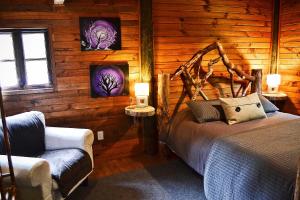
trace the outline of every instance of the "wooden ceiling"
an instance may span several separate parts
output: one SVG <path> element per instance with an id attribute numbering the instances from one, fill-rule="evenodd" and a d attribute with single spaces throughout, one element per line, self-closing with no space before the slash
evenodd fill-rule
<path id="1" fill-rule="evenodd" d="M 44 4 L 48 4 L 52 2 L 53 4 L 53 0 L 37 0 L 39 1 L 33 0 L 1 0 L 0 2 L 1 6 L 3 4 L 15 4 L 22 5 L 35 4 L 40 5 Z"/>
<path id="2" fill-rule="evenodd" d="M 53 5 L 53 0 L 37 0 L 39 1 L 33 0 L 1 0 L 0 3 L 0 11 L 37 11 L 35 10 L 42 11 L 47 11 L 52 9 Z"/>
<path id="3" fill-rule="evenodd" d="M 54 4 L 54 2 L 59 1 L 64 1 L 65 4 L 72 3 L 87 3 L 104 4 L 113 4 L 114 1 L 112 0 L 37 0 L 39 1 L 33 0 L 1 0 L 0 3 L 2 5 L 6 4 L 6 5 L 10 4 L 27 5 L 29 4 L 34 5 L 32 4 L 41 5 L 50 4 Z"/>
<path id="4" fill-rule="evenodd" d="M 73 4 L 78 5 L 89 5 L 93 4 L 102 5 L 113 5 L 115 1 L 116 0 L 37 0 L 1 0 L 0 3 L 0 11 L 36 11 L 34 10 L 42 11 L 51 10 L 55 4 L 58 5 L 60 4 L 54 2 L 58 2 L 63 1 L 64 3 L 63 5 Z"/>
<path id="5" fill-rule="evenodd" d="M 55 4 L 56 1 L 59 2 L 62 0 L 59 0 L 13 0 L 1 0 L 0 3 L 0 11 L 51 11 L 55 5 L 56 6 L 67 5 L 71 3 L 80 4 L 94 4 L 100 1 L 98 0 L 64 0 L 64 4 Z M 105 3 L 108 0 L 104 0 Z"/>

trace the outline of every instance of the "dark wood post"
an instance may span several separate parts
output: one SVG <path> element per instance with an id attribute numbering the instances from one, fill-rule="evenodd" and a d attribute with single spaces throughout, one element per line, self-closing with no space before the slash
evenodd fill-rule
<path id="1" fill-rule="evenodd" d="M 272 35 L 271 60 L 270 73 L 278 73 L 278 66 L 279 56 L 279 52 L 280 26 L 280 0 L 273 0 L 273 18 L 272 23 Z"/>
<path id="2" fill-rule="evenodd" d="M 153 34 L 152 11 L 152 0 L 140 0 L 140 45 L 141 53 L 140 51 L 141 57 L 141 69 L 140 74 L 142 82 L 147 82 L 150 84 L 149 93 L 149 105 L 156 107 L 155 95 L 154 72 L 154 67 L 153 44 Z M 149 117 L 145 118 L 144 123 L 145 130 L 143 134 L 144 140 L 146 147 L 144 150 L 147 154 L 156 154 L 158 150 L 158 140 L 156 116 L 152 116 L 154 117 Z"/>
<path id="3" fill-rule="evenodd" d="M 255 79 L 252 83 L 251 88 L 251 93 L 257 92 L 258 94 L 262 94 L 262 69 L 252 69 L 251 71 L 251 75 L 255 77 Z"/>
<path id="4" fill-rule="evenodd" d="M 140 40 L 141 58 L 141 81 L 145 82 L 149 82 L 150 86 L 149 104 L 154 106 L 154 97 L 153 92 L 155 91 L 154 88 L 154 66 L 153 45 L 153 33 L 152 12 L 152 0 L 140 0 L 140 34 L 141 42 Z"/>

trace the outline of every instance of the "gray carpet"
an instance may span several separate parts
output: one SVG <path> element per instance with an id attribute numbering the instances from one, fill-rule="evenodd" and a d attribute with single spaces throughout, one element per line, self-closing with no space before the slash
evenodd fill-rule
<path id="1" fill-rule="evenodd" d="M 138 170 L 102 178 L 94 182 L 90 181 L 89 186 L 85 187 L 80 186 L 67 200 L 144 200 L 206 200 L 204 194 L 202 177 L 196 173 L 181 161 L 175 160 L 177 161 L 172 161 L 166 164 L 160 165 Z"/>

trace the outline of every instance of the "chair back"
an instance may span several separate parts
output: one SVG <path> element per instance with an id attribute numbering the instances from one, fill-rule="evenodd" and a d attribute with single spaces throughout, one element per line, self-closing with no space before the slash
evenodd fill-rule
<path id="1" fill-rule="evenodd" d="M 43 113 L 36 111 L 31 111 L 8 117 L 6 117 L 7 125 L 9 136 L 11 152 L 12 155 L 16 156 L 35 157 L 42 154 L 45 150 L 45 128 L 44 117 Z M 0 154 L 4 154 L 4 138 L 2 132 L 0 128 Z"/>

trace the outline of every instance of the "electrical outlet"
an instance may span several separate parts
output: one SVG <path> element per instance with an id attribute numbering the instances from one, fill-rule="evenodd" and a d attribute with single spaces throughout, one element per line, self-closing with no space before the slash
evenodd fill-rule
<path id="1" fill-rule="evenodd" d="M 98 130 L 97 135 L 98 140 L 104 140 L 104 131 L 99 131 Z"/>

